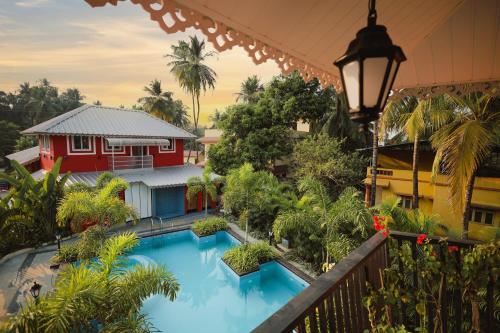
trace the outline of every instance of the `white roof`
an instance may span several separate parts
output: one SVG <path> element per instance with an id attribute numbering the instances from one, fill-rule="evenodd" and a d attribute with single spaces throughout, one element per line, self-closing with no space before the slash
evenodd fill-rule
<path id="1" fill-rule="evenodd" d="M 152 116 L 142 111 L 129 109 L 114 108 L 92 105 L 84 105 L 23 131 L 23 134 L 85 135 L 93 135 L 113 137 L 132 137 L 155 138 L 195 138 L 196 136 L 169 123 Z"/>
<path id="2" fill-rule="evenodd" d="M 130 183 L 136 183 L 141 182 L 151 188 L 170 187 L 185 185 L 190 177 L 196 176 L 201 177 L 204 169 L 200 167 L 192 165 L 181 165 L 179 166 L 175 166 L 152 169 L 140 169 L 114 172 L 117 176 L 124 179 Z M 95 186 L 97 177 L 103 172 L 86 172 L 82 173 L 71 173 L 66 185 L 70 185 L 76 183 L 85 183 L 91 186 Z M 40 170 L 32 174 L 35 179 L 41 179 L 44 175 L 44 170 Z M 217 177 L 217 175 L 213 174 L 213 178 Z"/>
<path id="3" fill-rule="evenodd" d="M 7 159 L 16 161 L 22 165 L 28 164 L 39 159 L 40 155 L 39 157 L 40 150 L 39 146 L 35 146 L 35 147 L 30 148 L 17 152 L 7 155 L 6 156 Z"/>

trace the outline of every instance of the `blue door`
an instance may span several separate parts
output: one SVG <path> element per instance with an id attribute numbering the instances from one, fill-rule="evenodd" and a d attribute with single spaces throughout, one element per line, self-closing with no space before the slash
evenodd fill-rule
<path id="1" fill-rule="evenodd" d="M 163 188 L 154 190 L 155 196 L 155 212 L 157 217 L 167 218 L 184 215 L 184 187 L 172 187 L 170 188 Z"/>

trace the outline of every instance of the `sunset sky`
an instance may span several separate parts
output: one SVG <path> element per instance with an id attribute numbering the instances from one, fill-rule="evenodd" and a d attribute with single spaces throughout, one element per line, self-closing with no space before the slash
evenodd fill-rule
<path id="1" fill-rule="evenodd" d="M 161 80 L 163 88 L 174 93 L 174 98 L 183 100 L 186 105 L 191 106 L 191 98 L 180 89 L 166 66 L 167 60 L 163 56 L 170 51 L 170 46 L 197 32 L 193 30 L 168 35 L 156 25 L 140 7 L 129 2 L 119 3 L 117 7 L 111 6 L 92 8 L 82 0 L 0 0 L 0 91 L 15 91 L 19 84 L 26 81 L 32 83 L 41 78 L 46 78 L 61 91 L 67 88 L 76 87 L 86 96 L 85 103 L 91 103 L 99 99 L 105 106 L 118 106 L 122 104 L 128 107 L 136 103 L 138 98 L 144 95 L 142 88 L 155 78 Z M 280 74 L 276 63 L 269 62 L 256 66 L 242 49 L 238 47 L 220 54 L 207 62 L 218 74 L 216 89 L 201 97 L 202 122 L 206 122 L 215 109 L 223 110 L 227 106 L 233 104 L 241 83 L 248 75 L 258 75 L 265 84 L 273 75 Z M 213 50 L 209 43 L 208 50 Z"/>

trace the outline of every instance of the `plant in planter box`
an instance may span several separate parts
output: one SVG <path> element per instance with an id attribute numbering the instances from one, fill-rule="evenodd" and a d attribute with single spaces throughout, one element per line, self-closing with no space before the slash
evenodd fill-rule
<path id="1" fill-rule="evenodd" d="M 217 233 L 215 232 L 226 230 L 228 226 L 226 219 L 219 217 L 212 217 L 206 219 L 198 220 L 193 224 L 192 229 L 195 234 L 200 237 L 211 235 Z"/>
<path id="2" fill-rule="evenodd" d="M 258 269 L 260 264 L 264 263 L 277 258 L 277 255 L 271 246 L 264 242 L 259 242 L 255 243 L 245 243 L 229 250 L 224 254 L 222 258 L 226 264 L 230 266 L 238 275 L 243 275 Z"/>

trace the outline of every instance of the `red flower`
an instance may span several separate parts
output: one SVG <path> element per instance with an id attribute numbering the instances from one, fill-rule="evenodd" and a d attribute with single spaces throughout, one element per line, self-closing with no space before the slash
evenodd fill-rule
<path id="1" fill-rule="evenodd" d="M 383 236 L 386 237 L 388 236 L 388 230 L 384 230 L 382 233 Z"/>
<path id="2" fill-rule="evenodd" d="M 385 221 L 385 217 L 383 215 L 380 219 L 381 221 Z"/>
<path id="3" fill-rule="evenodd" d="M 375 215 L 374 214 L 373 219 L 374 223 L 378 223 L 379 221 L 379 216 Z"/>
<path id="4" fill-rule="evenodd" d="M 459 247 L 455 245 L 452 245 L 448 246 L 448 252 L 450 253 L 454 252 L 459 251 Z"/>
<path id="5" fill-rule="evenodd" d="M 420 234 L 417 238 L 416 243 L 420 245 L 423 244 L 424 241 L 427 237 L 427 235 L 422 233 L 423 234 Z"/>

